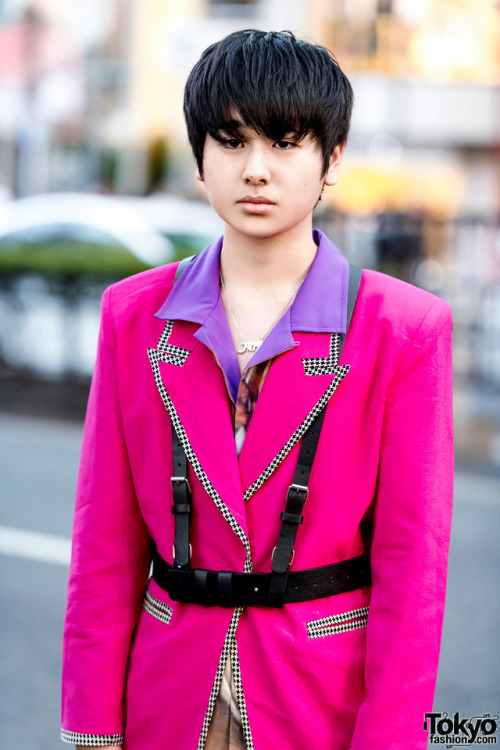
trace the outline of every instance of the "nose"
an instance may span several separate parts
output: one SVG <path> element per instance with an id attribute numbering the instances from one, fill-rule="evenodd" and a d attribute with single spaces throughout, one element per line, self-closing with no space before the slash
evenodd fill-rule
<path id="1" fill-rule="evenodd" d="M 270 180 L 270 172 L 268 160 L 262 144 L 256 142 L 247 145 L 247 157 L 245 163 L 243 174 L 243 179 L 246 184 L 257 185 L 267 184 Z"/>

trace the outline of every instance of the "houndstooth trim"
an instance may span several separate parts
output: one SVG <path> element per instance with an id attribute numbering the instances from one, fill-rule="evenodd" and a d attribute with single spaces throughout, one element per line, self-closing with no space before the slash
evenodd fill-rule
<path id="1" fill-rule="evenodd" d="M 231 528 L 243 544 L 246 552 L 246 558 L 243 572 L 251 572 L 252 568 L 250 543 L 244 531 L 218 493 L 210 481 L 202 467 L 190 443 L 174 405 L 163 383 L 158 363 L 163 360 L 160 353 L 153 349 L 147 349 L 156 384 L 174 427 L 188 459 L 202 485 L 213 501 Z"/>
<path id="2" fill-rule="evenodd" d="M 163 353 L 160 357 L 162 361 L 179 366 L 183 366 L 190 353 L 190 350 L 168 343 L 168 341 L 173 329 L 173 321 L 168 320 L 165 325 L 163 331 L 159 340 L 157 349 Z"/>
<path id="3" fill-rule="evenodd" d="M 370 607 L 363 607 L 339 614 L 307 622 L 308 637 L 311 639 L 346 632 L 367 626 L 367 618 Z"/>
<path id="4" fill-rule="evenodd" d="M 302 360 L 306 377 L 310 376 L 330 374 L 335 374 L 339 361 L 340 339 L 340 334 L 335 333 L 330 336 L 330 349 L 328 357 L 320 358 L 307 358 Z"/>
<path id="5" fill-rule="evenodd" d="M 124 744 L 124 734 L 119 734 L 109 735 L 85 734 L 61 729 L 61 740 L 68 743 L 77 744 L 86 747 L 101 747 Z"/>
<path id="6" fill-rule="evenodd" d="M 155 597 L 148 591 L 146 591 L 144 596 L 142 605 L 144 610 L 157 619 L 166 624 L 170 624 L 173 611 L 171 607 Z"/>
<path id="7" fill-rule="evenodd" d="M 227 660 L 235 643 L 236 631 L 239 620 L 244 608 L 239 607 L 234 610 L 225 640 L 209 700 L 207 711 L 205 715 L 199 740 L 197 750 L 203 750 L 206 740 L 214 709 L 220 689 L 221 684 Z M 247 745 L 247 747 L 253 750 L 253 745 Z"/>
<path id="8" fill-rule="evenodd" d="M 278 467 L 298 441 L 305 433 L 314 420 L 326 405 L 330 398 L 349 371 L 351 365 L 343 365 L 336 368 L 335 376 L 326 391 L 276 456 L 268 465 L 261 474 L 244 493 L 244 500 L 248 501 L 253 495 L 264 483 Z"/>
<path id="9" fill-rule="evenodd" d="M 174 321 L 172 320 L 167 320 L 164 327 L 163 331 L 158 342 L 157 348 L 160 350 L 165 351 L 168 346 L 173 346 L 168 344 L 169 339 L 173 329 L 173 325 Z"/>
<path id="10" fill-rule="evenodd" d="M 188 354 L 182 356 L 165 353 L 159 353 L 158 356 L 159 361 L 165 362 L 173 365 L 182 367 L 184 365 L 187 358 Z"/>
<path id="11" fill-rule="evenodd" d="M 240 713 L 244 740 L 247 750 L 252 750 L 254 748 L 250 725 L 248 718 L 241 676 L 236 639 L 235 640 L 231 648 L 231 664 L 234 684 L 235 682 L 237 702 Z"/>

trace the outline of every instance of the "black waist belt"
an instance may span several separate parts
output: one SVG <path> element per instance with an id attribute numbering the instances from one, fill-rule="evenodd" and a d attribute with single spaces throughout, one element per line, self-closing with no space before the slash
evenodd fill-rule
<path id="1" fill-rule="evenodd" d="M 168 563 L 155 551 L 153 558 L 153 578 L 158 585 L 167 592 L 172 600 L 207 605 L 215 605 L 231 607 L 244 606 L 277 606 L 270 599 L 270 589 L 272 573 L 245 573 L 199 569 L 177 569 Z M 351 591 L 371 584 L 370 564 L 369 555 L 365 554 L 348 560 L 314 568 L 288 572 L 283 601 L 279 604 L 313 600 Z"/>

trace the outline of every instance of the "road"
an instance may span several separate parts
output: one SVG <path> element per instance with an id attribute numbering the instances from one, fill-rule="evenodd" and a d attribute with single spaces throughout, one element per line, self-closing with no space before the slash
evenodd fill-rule
<path id="1" fill-rule="evenodd" d="M 1 591 L 0 628 L 1 657 L 0 686 L 0 749 L 5 750 L 54 750 L 64 747 L 59 740 L 59 695 L 62 623 L 64 613 L 74 492 L 82 429 L 80 424 L 14 416 L 0 415 L 0 581 Z M 455 511 L 452 533 L 448 595 L 440 668 L 434 710 L 471 716 L 500 712 L 500 604 L 498 574 L 500 567 L 500 478 L 457 471 Z"/>
<path id="2" fill-rule="evenodd" d="M 0 682 L 0 749 L 5 750 L 50 750 L 64 747 L 59 740 L 59 726 L 61 642 L 68 569 L 66 564 L 42 561 L 0 552 L 0 585 L 1 589 L 0 628 L 1 659 Z M 0 522 L 2 529 L 26 530 L 69 539 L 71 534 L 73 502 L 82 429 L 79 425 L 5 416 L 0 414 Z M 5 530 L 0 536 L 3 548 L 7 547 L 9 537 Z M 50 539 L 46 547 L 51 550 Z"/>

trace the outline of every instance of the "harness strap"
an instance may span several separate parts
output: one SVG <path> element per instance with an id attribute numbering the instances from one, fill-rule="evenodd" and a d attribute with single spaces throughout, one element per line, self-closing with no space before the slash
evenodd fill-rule
<path id="1" fill-rule="evenodd" d="M 339 341 L 339 361 L 341 355 L 349 327 L 353 312 L 358 293 L 362 275 L 362 268 L 353 264 L 349 264 L 348 296 L 347 303 L 346 328 L 346 333 L 341 333 Z"/>
<path id="2" fill-rule="evenodd" d="M 152 578 L 174 601 L 195 603 L 201 605 L 215 605 L 227 607 L 252 606 L 270 606 L 270 590 L 273 573 L 245 573 L 200 569 L 177 569 L 162 558 L 154 545 Z M 289 572 L 283 602 L 279 605 L 313 600 L 351 591 L 371 584 L 370 563 L 369 555 L 365 554 L 348 560 L 319 567 Z"/>
<path id="3" fill-rule="evenodd" d="M 174 502 L 171 510 L 175 517 L 174 545 L 173 549 L 174 557 L 174 566 L 178 569 L 187 568 L 191 555 L 191 548 L 189 540 L 189 525 L 192 511 L 191 500 L 191 490 L 187 478 L 187 457 L 172 423 L 173 469 L 171 480 Z M 192 261 L 195 256 L 190 256 L 182 260 L 177 267 L 174 280 L 175 284 L 187 265 Z"/>
<path id="4" fill-rule="evenodd" d="M 174 278 L 174 285 L 178 279 L 182 274 L 185 269 L 197 255 L 192 255 L 182 259 L 179 263 L 176 270 Z"/>
<path id="5" fill-rule="evenodd" d="M 277 543 L 272 555 L 271 578 L 269 593 L 269 606 L 279 607 L 284 604 L 289 568 L 293 560 L 294 548 L 298 527 L 303 521 L 302 510 L 306 502 L 309 493 L 308 484 L 326 410 L 325 407 L 304 434 L 292 482 L 287 493 L 285 511 L 280 515 L 281 525 Z"/>
<path id="6" fill-rule="evenodd" d="M 172 424 L 173 466 L 173 474 L 170 481 L 172 488 L 174 501 L 171 510 L 175 517 L 174 548 L 174 566 L 179 569 L 188 567 L 190 558 L 189 525 L 192 512 L 191 497 L 191 490 L 187 478 L 187 458 L 183 447 Z"/>
<path id="7" fill-rule="evenodd" d="M 309 494 L 308 485 L 315 455 L 326 411 L 326 405 L 304 434 L 292 482 L 287 493 L 285 512 L 280 515 L 281 525 L 277 544 L 273 551 L 272 558 L 272 574 L 269 592 L 269 606 L 279 607 L 284 604 L 289 568 L 293 561 L 295 542 L 299 525 L 303 522 L 302 510 Z M 347 331 L 352 317 L 362 274 L 362 268 L 349 264 L 349 274 L 346 325 Z M 346 334 L 341 334 L 339 341 L 339 359 L 345 342 Z"/>

